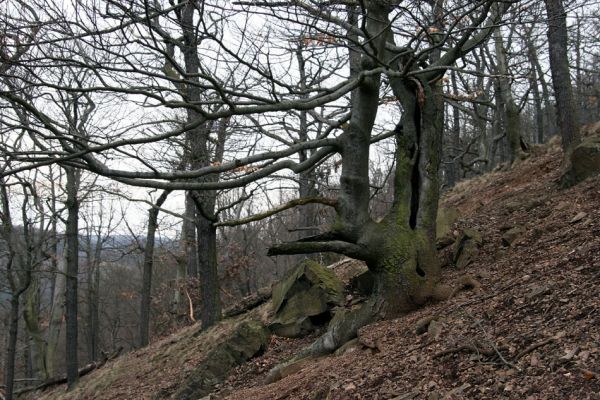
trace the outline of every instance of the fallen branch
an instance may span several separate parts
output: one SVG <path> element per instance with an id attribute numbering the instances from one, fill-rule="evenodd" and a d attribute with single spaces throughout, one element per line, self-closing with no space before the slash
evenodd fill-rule
<path id="1" fill-rule="evenodd" d="M 471 352 L 477 354 L 481 354 L 485 356 L 490 357 L 496 354 L 495 349 L 488 349 L 480 348 L 473 344 L 464 344 L 459 346 L 449 349 L 444 350 L 434 354 L 432 358 L 439 358 L 449 354 L 457 353 L 462 351 Z"/>
<path id="2" fill-rule="evenodd" d="M 264 303 L 271 298 L 271 288 L 261 288 L 255 293 L 244 298 L 239 302 L 227 309 L 223 313 L 223 318 L 228 318 L 236 316 L 244 313 Z"/>
<path id="3" fill-rule="evenodd" d="M 78 370 L 78 377 L 82 377 L 88 374 L 96 369 L 101 367 L 107 362 L 119 356 L 124 347 L 119 347 L 116 351 L 109 356 L 99 361 L 88 364 Z M 43 390 L 49 387 L 67 383 L 67 377 L 60 377 L 52 378 L 36 386 L 25 388 L 14 392 L 18 395 L 32 391 Z"/>
<path id="4" fill-rule="evenodd" d="M 526 355 L 538 348 L 546 345 L 550 343 L 554 342 L 555 339 L 556 338 L 552 337 L 547 339 L 531 345 L 526 348 L 515 356 L 513 361 L 516 362 L 521 358 Z"/>

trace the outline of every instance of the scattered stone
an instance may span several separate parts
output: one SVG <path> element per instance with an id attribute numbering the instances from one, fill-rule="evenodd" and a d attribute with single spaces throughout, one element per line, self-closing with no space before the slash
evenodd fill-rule
<path id="1" fill-rule="evenodd" d="M 571 224 L 579 222 L 583 220 L 587 215 L 587 213 L 583 212 L 579 212 L 575 217 L 574 216 L 570 222 Z"/>
<path id="2" fill-rule="evenodd" d="M 429 337 L 433 340 L 437 340 L 440 336 L 443 330 L 443 324 L 434 319 L 429 324 L 427 331 Z"/>
<path id="3" fill-rule="evenodd" d="M 428 328 L 431 322 L 435 319 L 435 315 L 429 315 L 418 320 L 415 325 L 415 334 L 420 335 L 428 331 Z"/>
<path id="4" fill-rule="evenodd" d="M 515 226 L 505 232 L 502 236 L 502 242 L 503 246 L 507 247 L 512 245 L 519 237 L 521 237 L 525 230 L 522 226 Z"/>
<path id="5" fill-rule="evenodd" d="M 537 286 L 533 287 L 531 291 L 524 296 L 528 300 L 532 300 L 536 298 L 537 297 L 542 296 L 547 294 L 551 291 L 550 287 L 543 285 L 541 286 Z"/>
<path id="6" fill-rule="evenodd" d="M 481 234 L 475 230 L 466 228 L 455 242 L 453 254 L 453 261 L 457 268 L 462 269 L 468 266 L 478 254 L 483 241 Z"/>
<path id="7" fill-rule="evenodd" d="M 506 210 L 510 213 L 514 212 L 521 208 L 523 206 L 522 202 L 517 200 L 512 200 L 514 201 L 507 202 L 505 205 Z"/>
<path id="8" fill-rule="evenodd" d="M 543 195 L 538 197 L 537 197 L 525 202 L 523 205 L 523 207 L 526 211 L 530 211 L 545 204 L 548 200 L 548 196 L 547 195 Z"/>

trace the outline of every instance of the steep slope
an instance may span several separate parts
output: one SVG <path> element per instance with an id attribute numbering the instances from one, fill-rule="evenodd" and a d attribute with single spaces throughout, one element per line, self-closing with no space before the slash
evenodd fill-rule
<path id="1" fill-rule="evenodd" d="M 474 229 L 482 235 L 483 243 L 468 266 L 460 270 L 451 264 L 451 246 L 439 253 L 446 264 L 445 280 L 456 287 L 467 274 L 478 282 L 472 290 L 464 290 L 449 300 L 429 305 L 413 313 L 394 320 L 380 322 L 363 328 L 357 341 L 338 354 L 306 362 L 281 380 L 268 385 L 264 383 L 267 371 L 315 338 L 294 340 L 274 337 L 263 354 L 236 368 L 210 398 L 249 399 L 600 399 L 600 177 L 589 179 L 567 190 L 559 189 L 561 153 L 557 142 L 534 148 L 532 156 L 507 171 L 497 171 L 462 183 L 444 197 L 443 206 L 458 208 L 462 216 L 455 227 L 456 234 L 464 228 Z M 198 327 L 190 327 L 145 349 L 125 355 L 83 378 L 76 392 L 66 395 L 62 386 L 33 395 L 32 399 L 135 399 L 166 398 L 186 380 L 194 366 L 207 353 L 208 343 L 195 335 Z M 210 336 L 216 342 L 232 322 L 226 322 Z"/>
<path id="2" fill-rule="evenodd" d="M 464 182 L 444 198 L 443 205 L 457 207 L 464 216 L 458 225 L 476 229 L 483 235 L 483 245 L 480 252 L 465 270 L 446 267 L 447 281 L 456 282 L 468 272 L 482 284 L 477 290 L 461 293 L 447 301 L 429 306 L 399 319 L 381 322 L 364 328 L 359 335 L 359 344 L 346 354 L 324 358 L 306 365 L 299 371 L 271 385 L 263 385 L 264 374 L 274 363 L 269 352 L 249 364 L 241 366 L 222 389 L 226 399 L 490 399 L 600 399 L 600 178 L 590 179 L 568 190 L 559 190 L 561 152 L 556 141 L 549 146 L 535 148 L 533 156 L 507 171 L 496 172 Z M 510 247 L 501 237 L 513 227 L 521 227 Z M 416 334 L 415 329 L 432 317 L 437 322 L 429 327 L 430 333 Z"/>

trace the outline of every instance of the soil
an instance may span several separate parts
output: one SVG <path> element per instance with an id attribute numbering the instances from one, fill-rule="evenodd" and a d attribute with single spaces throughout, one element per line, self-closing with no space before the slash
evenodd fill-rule
<path id="1" fill-rule="evenodd" d="M 265 353 L 238 367 L 210 398 L 234 400 L 287 399 L 428 399 L 600 399 L 600 176 L 563 190 L 559 188 L 562 154 L 555 140 L 549 145 L 532 148 L 533 155 L 511 167 L 463 182 L 443 197 L 443 205 L 459 208 L 462 216 L 455 226 L 455 236 L 465 227 L 482 233 L 483 243 L 472 263 L 460 271 L 451 262 L 452 245 L 440 251 L 445 282 L 456 287 L 468 277 L 476 279 L 480 285 L 471 285 L 448 300 L 431 304 L 397 319 L 378 322 L 361 329 L 357 344 L 344 353 L 312 360 L 297 372 L 269 385 L 264 380 L 269 370 L 315 339 L 319 333 L 304 339 L 273 338 Z M 131 367 L 132 379 L 121 378 L 131 386 L 127 398 L 151 399 L 153 385 L 138 374 L 133 378 L 135 367 Z M 157 344 L 124 356 L 138 361 L 141 370 L 147 369 Z M 122 398 L 123 387 L 104 387 L 102 395 L 79 398 Z M 175 386 L 182 372 L 172 374 L 164 367 L 160 380 Z M 522 228 L 510 244 L 501 237 L 515 226 Z M 93 380 L 97 370 L 84 378 Z M 54 388 L 55 394 L 65 389 Z"/>

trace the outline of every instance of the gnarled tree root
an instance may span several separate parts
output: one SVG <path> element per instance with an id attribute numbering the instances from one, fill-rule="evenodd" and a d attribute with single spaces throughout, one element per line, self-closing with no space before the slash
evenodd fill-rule
<path id="1" fill-rule="evenodd" d="M 291 359 L 276 366 L 269 372 L 266 379 L 266 383 L 271 383 L 279 380 L 286 376 L 296 372 L 303 367 L 307 359 L 314 358 L 330 354 L 347 342 L 356 337 L 359 329 L 364 326 L 375 320 L 377 315 L 376 300 L 369 300 L 359 308 L 349 311 L 341 311 L 336 314 L 329 324 L 327 331 L 314 342 Z"/>

